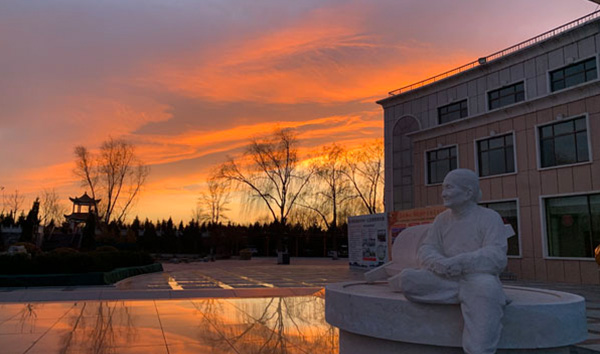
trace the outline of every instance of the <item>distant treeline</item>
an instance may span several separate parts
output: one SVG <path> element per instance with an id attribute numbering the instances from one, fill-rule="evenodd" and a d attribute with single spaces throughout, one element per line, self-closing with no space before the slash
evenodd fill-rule
<path id="1" fill-rule="evenodd" d="M 176 226 L 171 219 L 154 222 L 147 220 L 141 222 L 136 218 L 131 224 L 126 226 L 113 223 L 109 225 L 109 229 L 104 232 L 95 239 L 98 244 L 109 245 L 119 247 L 135 245 L 137 249 L 155 253 L 187 253 L 204 255 L 212 254 L 218 257 L 227 257 L 239 254 L 240 250 L 250 248 L 256 256 L 274 256 L 278 250 L 286 250 L 293 256 L 315 256 L 320 257 L 327 256 L 333 245 L 337 245 L 336 251 L 343 253 L 347 248 L 347 234 L 345 225 L 335 230 L 324 230 L 319 226 L 305 227 L 299 224 L 282 226 L 276 223 L 255 223 L 251 225 L 242 225 L 231 223 L 199 223 L 195 221 L 191 221 L 185 224 L 181 222 Z"/>
<path id="2" fill-rule="evenodd" d="M 88 222 L 86 227 L 75 232 L 83 238 L 77 248 L 84 250 L 92 250 L 101 246 L 112 246 L 125 250 L 137 250 L 155 253 L 180 253 L 225 258 L 238 255 L 241 249 L 251 249 L 255 256 L 275 256 L 278 250 L 287 250 L 291 256 L 316 257 L 328 256 L 334 245 L 337 251 L 343 256 L 347 251 L 347 232 L 345 223 L 334 230 L 325 230 L 317 225 L 306 227 L 299 224 L 257 223 L 249 225 L 198 222 L 193 220 L 186 223 L 175 224 L 171 219 L 153 222 L 149 220 L 141 221 L 137 217 L 130 223 L 111 222 L 107 225 L 99 222 L 95 228 L 90 227 L 95 222 Z M 23 233 L 18 241 L 30 242 L 37 237 L 42 237 L 42 248 L 52 248 L 50 240 L 62 237 L 69 238 L 74 234 L 67 223 L 57 226 L 52 223 L 44 228 L 44 235 L 32 235 L 30 231 L 39 225 L 39 220 L 34 221 L 24 215 L 15 219 L 10 215 L 0 214 L 0 224 L 4 227 L 21 227 Z M 1 249 L 8 245 L 0 244 Z"/>

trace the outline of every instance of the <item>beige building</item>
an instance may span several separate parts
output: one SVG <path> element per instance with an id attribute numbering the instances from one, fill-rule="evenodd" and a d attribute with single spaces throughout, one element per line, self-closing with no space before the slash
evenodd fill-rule
<path id="1" fill-rule="evenodd" d="M 386 185 L 385 189 L 386 211 L 400 210 L 441 204 L 441 182 L 448 171 L 457 167 L 473 169 L 479 174 L 483 195 L 482 204 L 498 211 L 508 223 L 513 225 L 517 235 L 509 239 L 509 271 L 521 279 L 548 281 L 600 284 L 600 273 L 593 257 L 594 248 L 600 244 L 600 82 L 598 78 L 598 54 L 600 50 L 600 12 L 596 12 L 517 45 L 464 66 L 404 88 L 390 92 L 390 96 L 377 102 L 384 108 Z"/>

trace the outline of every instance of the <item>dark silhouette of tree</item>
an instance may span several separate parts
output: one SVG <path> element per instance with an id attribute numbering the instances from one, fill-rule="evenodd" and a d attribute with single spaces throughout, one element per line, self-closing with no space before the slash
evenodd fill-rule
<path id="1" fill-rule="evenodd" d="M 181 239 L 182 247 L 184 250 L 188 250 L 193 253 L 203 253 L 200 226 L 195 220 L 191 220 L 183 229 Z"/>
<path id="2" fill-rule="evenodd" d="M 81 180 L 81 186 L 90 188 L 91 196 L 94 200 L 98 199 L 96 190 L 99 178 L 99 172 L 97 166 L 97 158 L 91 154 L 87 148 L 83 146 L 76 146 L 74 150 L 76 167 L 75 166 L 74 172 Z M 98 207 L 96 204 L 95 212 L 98 213 Z"/>
<path id="3" fill-rule="evenodd" d="M 8 209 L 9 214 L 16 218 L 18 213 L 22 206 L 24 202 L 25 198 L 22 194 L 19 193 L 18 189 L 15 189 L 14 193 L 6 194 L 8 195 L 3 195 L 4 200 L 3 201 L 4 206 Z"/>
<path id="4" fill-rule="evenodd" d="M 142 249 L 148 251 L 158 251 L 159 241 L 155 226 L 150 220 L 146 219 L 143 226 L 143 235 L 139 237 L 139 242 Z"/>
<path id="5" fill-rule="evenodd" d="M 230 222 L 226 224 L 202 223 L 192 220 L 186 224 L 182 222 L 175 224 L 172 220 L 151 221 L 147 219 L 141 223 L 138 217 L 129 224 L 113 222 L 107 225 L 100 222 L 91 214 L 81 232 L 79 247 L 83 250 L 92 250 L 99 246 L 110 245 L 125 250 L 139 250 L 156 253 L 178 253 L 199 255 L 203 257 L 212 253 L 220 259 L 239 255 L 240 250 L 247 248 L 255 249 L 260 256 L 272 256 L 276 243 L 283 233 L 289 240 L 287 246 L 291 255 L 300 256 L 324 256 L 332 246 L 333 242 L 328 231 L 322 228 L 322 224 L 304 225 L 290 222 L 283 228 L 281 224 L 274 222 L 241 225 Z M 7 227 L 20 226 L 28 230 L 35 230 L 36 226 L 28 229 L 25 225 L 32 220 L 32 212 L 27 215 L 21 214 L 16 221 L 10 214 L 0 214 L 0 225 Z M 346 229 L 342 223 L 337 231 L 336 239 L 339 244 L 343 244 L 346 239 Z M 63 223 L 62 227 L 57 227 L 57 233 L 73 236 L 72 242 L 76 241 L 77 235 L 71 235 L 68 223 Z"/>
<path id="6" fill-rule="evenodd" d="M 346 156 L 346 160 L 347 169 L 344 173 L 348 178 L 356 196 L 362 203 L 361 203 L 367 213 L 374 214 L 383 210 L 383 199 L 382 194 L 384 182 L 383 145 L 383 141 L 379 139 L 364 145 L 359 149 L 349 152 Z"/>
<path id="7" fill-rule="evenodd" d="M 1 222 L 0 224 L 5 227 L 9 227 L 15 225 L 15 220 L 13 216 L 14 215 L 8 214 L 3 214 L 0 216 Z"/>
<path id="8" fill-rule="evenodd" d="M 228 220 L 225 214 L 229 209 L 227 206 L 230 200 L 230 180 L 221 177 L 217 175 L 213 175 L 207 179 L 207 190 L 201 194 L 198 200 L 198 207 L 200 211 L 198 217 L 198 221 L 204 221 L 212 223 L 217 223 Z"/>
<path id="9" fill-rule="evenodd" d="M 16 224 L 17 226 L 21 225 L 25 222 L 26 218 L 26 217 L 23 211 L 21 211 L 17 219 Z"/>
<path id="10" fill-rule="evenodd" d="M 316 181 L 307 200 L 302 203 L 302 206 L 316 213 L 321 219 L 327 229 L 332 230 L 336 229 L 338 225 L 339 215 L 342 204 L 355 197 L 350 182 L 347 177 L 349 170 L 348 166 L 345 162 L 345 157 L 346 153 L 345 149 L 335 143 L 324 147 L 319 156 L 312 164 Z"/>
<path id="11" fill-rule="evenodd" d="M 102 143 L 98 154 L 92 154 L 84 146 L 76 146 L 75 151 L 76 165 L 75 174 L 80 177 L 83 186 L 89 187 L 93 198 L 102 200 L 98 212 L 104 223 L 108 224 L 113 219 L 119 222 L 123 221 L 146 181 L 149 171 L 149 167 L 143 164 L 136 155 L 134 145 L 126 141 L 110 138 Z"/>
<path id="12" fill-rule="evenodd" d="M 39 209 L 40 203 L 39 198 L 37 198 L 33 203 L 32 207 L 28 213 L 24 221 L 21 223 L 22 231 L 20 239 L 20 242 L 32 242 L 35 231 L 38 226 L 40 222 L 38 215 L 39 215 Z"/>
<path id="13" fill-rule="evenodd" d="M 40 207 L 41 211 L 43 225 L 45 226 L 49 225 L 53 221 L 59 223 L 64 220 L 64 215 L 67 211 L 67 208 L 63 205 L 61 205 L 59 196 L 53 188 L 49 190 L 43 190 L 42 195 Z"/>
<path id="14" fill-rule="evenodd" d="M 132 222 L 129 228 L 136 232 L 136 233 L 141 230 L 142 226 L 141 227 L 141 223 L 137 215 Z"/>
<path id="15" fill-rule="evenodd" d="M 243 157 L 237 160 L 231 159 L 221 166 L 219 177 L 236 183 L 249 192 L 250 201 L 258 201 L 262 202 L 275 222 L 285 226 L 289 215 L 305 188 L 311 176 L 311 171 L 304 171 L 299 168 L 299 163 L 296 134 L 291 129 L 279 129 L 269 136 L 252 140 Z"/>
<path id="16" fill-rule="evenodd" d="M 95 249 L 96 245 L 96 215 L 90 213 L 87 218 L 85 225 L 82 231 L 81 238 L 81 248 L 85 250 L 91 250 Z"/>
<path id="17" fill-rule="evenodd" d="M 54 233 L 56 226 L 60 226 L 60 225 L 64 220 L 64 215 L 67 211 L 66 207 L 60 203 L 60 198 L 54 189 L 49 190 L 44 190 L 42 194 L 42 198 L 40 206 L 40 210 L 42 215 L 41 222 L 45 228 L 44 232 L 51 236 Z"/>

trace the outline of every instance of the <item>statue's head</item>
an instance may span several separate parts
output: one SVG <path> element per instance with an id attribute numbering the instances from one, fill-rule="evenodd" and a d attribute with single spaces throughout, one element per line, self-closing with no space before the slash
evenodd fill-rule
<path id="1" fill-rule="evenodd" d="M 481 199 L 481 191 L 479 185 L 479 178 L 472 170 L 466 169 L 456 169 L 449 172 L 444 179 L 442 187 L 443 187 L 442 196 L 444 206 L 452 209 L 461 207 L 468 204 L 475 204 Z"/>

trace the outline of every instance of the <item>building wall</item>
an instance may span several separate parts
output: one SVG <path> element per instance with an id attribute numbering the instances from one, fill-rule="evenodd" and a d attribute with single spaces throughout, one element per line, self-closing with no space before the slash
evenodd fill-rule
<path id="1" fill-rule="evenodd" d="M 515 134 L 516 172 L 501 176 L 481 177 L 482 201 L 517 200 L 519 213 L 519 233 L 521 249 L 521 257 L 510 257 L 508 270 L 516 274 L 519 279 L 547 281 L 600 284 L 600 272 L 593 258 L 585 260 L 548 259 L 545 243 L 546 236 L 543 232 L 544 217 L 541 206 L 541 198 L 549 196 L 561 196 L 581 193 L 600 192 L 600 142 L 594 139 L 600 136 L 600 94 L 591 97 L 564 104 L 554 106 L 530 113 L 518 115 L 502 120 L 462 129 L 448 129 L 440 131 L 437 137 L 414 141 L 415 208 L 442 204 L 441 196 L 441 184 L 426 185 L 424 173 L 425 169 L 425 151 L 441 146 L 458 144 L 458 167 L 476 170 L 475 140 L 490 136 L 492 131 L 499 135 L 512 132 Z M 591 157 L 591 162 L 557 167 L 539 171 L 537 163 L 538 148 L 535 131 L 537 125 L 554 121 L 560 114 L 565 118 L 588 114 Z"/>
<path id="2" fill-rule="evenodd" d="M 518 208 L 520 254 L 509 258 L 508 270 L 516 274 L 519 279 L 561 282 L 600 284 L 600 272 L 593 258 L 565 258 L 549 257 L 543 205 L 545 197 L 578 194 L 600 193 L 600 94 L 600 80 L 596 79 L 565 90 L 550 92 L 549 72 L 587 58 L 595 58 L 599 77 L 598 53 L 600 49 L 600 21 L 595 21 L 505 57 L 427 86 L 379 101 L 384 109 L 384 124 L 386 181 L 385 194 L 387 211 L 402 209 L 406 203 L 397 203 L 401 180 L 393 174 L 400 169 L 393 162 L 401 160 L 394 156 L 394 129 L 398 121 L 404 117 L 413 117 L 419 122 L 419 131 L 407 134 L 413 146 L 413 188 L 415 208 L 441 204 L 441 185 L 426 185 L 425 151 L 445 146 L 456 146 L 458 153 L 458 167 L 476 170 L 476 139 L 513 132 L 514 142 L 516 171 L 502 176 L 482 177 L 480 181 L 484 202 L 508 200 L 516 200 Z M 585 114 L 588 118 L 588 142 L 591 154 L 589 162 L 540 170 L 538 164 L 538 139 L 536 132 L 538 125 L 572 117 Z M 520 81 L 525 82 L 525 101 L 513 105 L 493 110 L 488 109 L 488 91 Z M 468 99 L 468 117 L 444 124 L 438 124 L 438 107 L 463 100 Z"/>
<path id="3" fill-rule="evenodd" d="M 422 129 L 428 129 L 439 125 L 437 120 L 439 107 L 466 99 L 468 103 L 468 118 L 484 116 L 489 113 L 487 99 L 488 91 L 521 81 L 525 83 L 525 100 L 529 101 L 552 95 L 549 90 L 548 72 L 572 63 L 595 56 L 600 52 L 600 33 L 598 33 L 598 20 L 588 24 L 527 48 L 527 49 L 440 81 L 440 82 L 378 101 L 384 107 L 384 125 L 386 181 L 394 181 L 393 171 L 394 167 L 392 152 L 393 130 L 398 121 L 403 117 L 411 116 L 417 119 Z M 386 211 L 397 210 L 398 203 L 394 203 L 394 191 L 397 186 L 388 182 L 385 189 Z"/>

